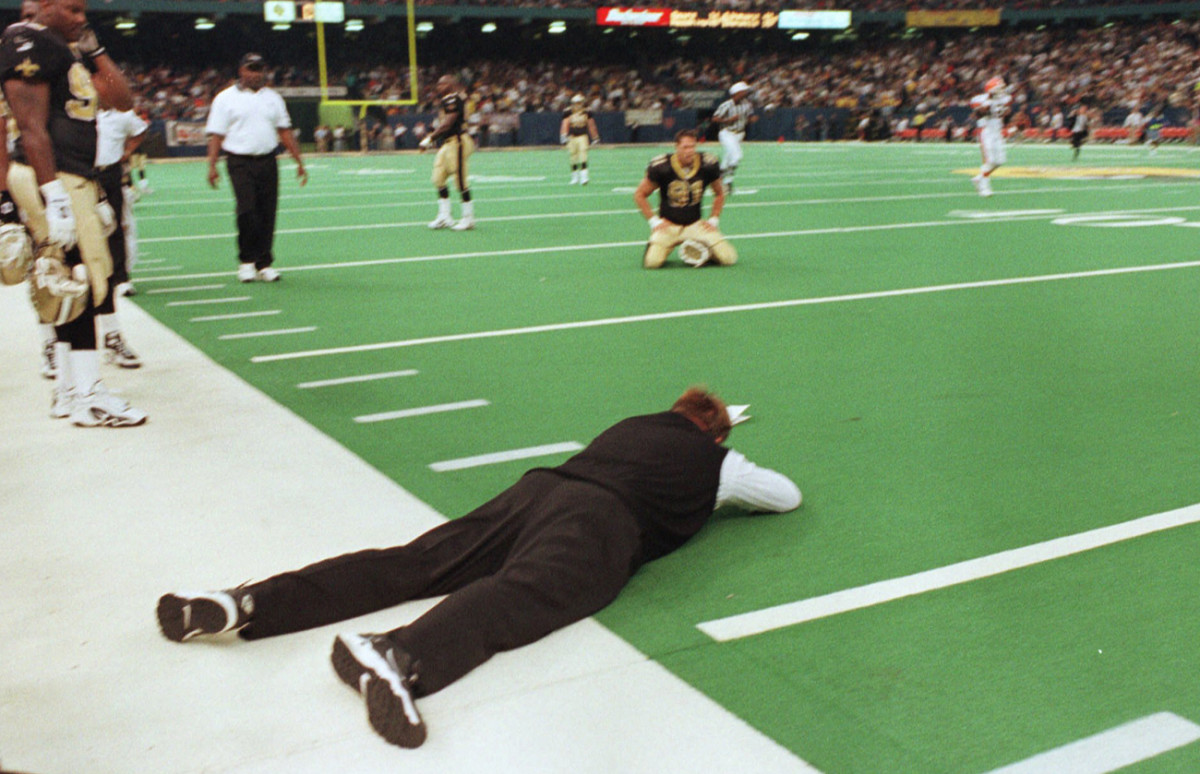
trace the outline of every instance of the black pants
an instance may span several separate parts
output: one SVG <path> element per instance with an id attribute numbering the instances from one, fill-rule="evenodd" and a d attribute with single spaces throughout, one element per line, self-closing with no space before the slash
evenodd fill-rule
<path id="1" fill-rule="evenodd" d="M 122 173 L 121 163 L 98 168 L 97 180 L 115 214 L 117 228 L 108 238 L 108 245 L 112 261 L 113 271 L 110 277 L 110 297 L 116 285 L 129 281 L 123 214 L 124 201 L 121 183 Z"/>
<path id="2" fill-rule="evenodd" d="M 255 600 L 255 616 L 240 634 L 249 640 L 296 631 L 347 619 L 412 600 L 448 594 L 446 598 L 409 625 L 387 633 L 417 662 L 414 692 L 419 696 L 436 693 L 497 653 L 529 644 L 560 628 L 598 612 L 614 600 L 640 563 L 640 529 L 624 504 L 605 489 L 544 471 L 534 471 L 492 500 L 463 517 L 434 528 L 405 546 L 346 554 L 246 587 Z"/>
<path id="3" fill-rule="evenodd" d="M 273 263 L 272 249 L 278 200 L 278 167 L 275 155 L 251 156 L 227 154 L 227 168 L 236 201 L 239 262 L 252 263 L 259 269 L 265 268 Z"/>

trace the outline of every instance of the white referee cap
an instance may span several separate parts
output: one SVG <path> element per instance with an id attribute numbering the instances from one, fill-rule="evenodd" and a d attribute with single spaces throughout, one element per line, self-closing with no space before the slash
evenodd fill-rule
<path id="1" fill-rule="evenodd" d="M 736 95 L 740 93 L 747 92 L 751 90 L 749 85 L 743 81 L 739 81 L 732 86 L 729 91 L 730 95 Z"/>

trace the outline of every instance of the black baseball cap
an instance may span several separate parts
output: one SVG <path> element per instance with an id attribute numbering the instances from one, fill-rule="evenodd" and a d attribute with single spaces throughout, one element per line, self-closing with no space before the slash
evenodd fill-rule
<path id="1" fill-rule="evenodd" d="M 260 54 L 251 52 L 244 55 L 241 59 L 239 65 L 241 67 L 246 67 L 252 69 L 265 69 L 265 60 Z"/>

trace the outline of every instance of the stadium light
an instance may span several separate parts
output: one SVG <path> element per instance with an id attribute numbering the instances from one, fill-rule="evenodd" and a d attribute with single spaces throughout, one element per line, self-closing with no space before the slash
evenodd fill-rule
<path id="1" fill-rule="evenodd" d="M 497 28 L 494 23 L 489 22 L 484 24 L 481 28 L 481 32 L 486 33 L 490 33 L 495 32 Z"/>
<path id="2" fill-rule="evenodd" d="M 554 21 L 549 24 L 548 31 L 551 34 L 560 34 L 566 32 L 566 26 L 564 21 Z"/>
<path id="3" fill-rule="evenodd" d="M 424 33 L 431 32 L 434 28 L 434 24 L 431 22 L 425 21 L 417 24 L 416 31 Z"/>
<path id="4" fill-rule="evenodd" d="M 792 35 L 791 38 L 794 41 L 806 40 L 810 37 L 810 33 L 801 31 L 803 32 L 797 32 Z"/>
<path id="5" fill-rule="evenodd" d="M 195 20 L 194 29 L 199 30 L 210 30 L 215 27 L 215 23 L 211 20 L 205 17 L 200 17 Z"/>
<path id="6" fill-rule="evenodd" d="M 136 29 L 136 21 L 131 18 L 122 17 L 118 19 L 114 25 L 114 28 L 118 30 L 132 30 Z"/>
<path id="7" fill-rule="evenodd" d="M 277 23 L 272 25 L 271 29 L 275 31 L 283 31 L 290 30 L 292 25 L 289 23 L 284 22 L 282 23 Z"/>
<path id="8" fill-rule="evenodd" d="M 359 19 L 350 19 L 345 22 L 345 31 L 350 32 L 358 32 L 363 30 L 364 26 L 363 20 Z"/>

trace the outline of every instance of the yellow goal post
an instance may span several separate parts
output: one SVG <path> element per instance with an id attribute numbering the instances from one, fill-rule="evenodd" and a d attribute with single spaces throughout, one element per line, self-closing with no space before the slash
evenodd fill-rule
<path id="1" fill-rule="evenodd" d="M 324 22 L 317 21 L 316 25 L 320 87 L 320 101 L 322 105 L 334 105 L 360 108 L 359 113 L 360 118 L 365 115 L 368 107 L 375 106 L 406 106 L 419 104 L 419 90 L 416 49 L 415 0 L 406 0 L 406 19 L 410 97 L 405 99 L 385 100 L 364 100 L 330 99 L 329 88 Z"/>

